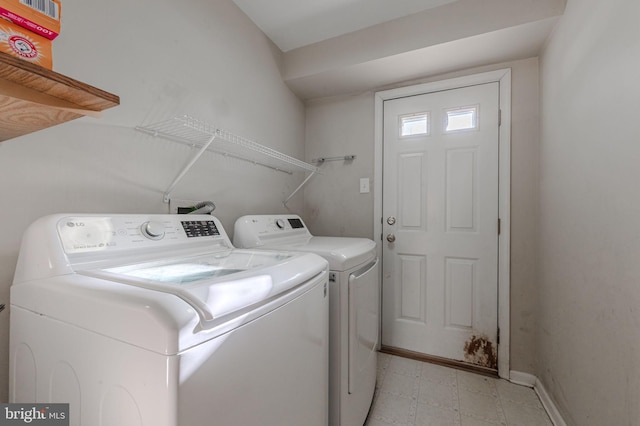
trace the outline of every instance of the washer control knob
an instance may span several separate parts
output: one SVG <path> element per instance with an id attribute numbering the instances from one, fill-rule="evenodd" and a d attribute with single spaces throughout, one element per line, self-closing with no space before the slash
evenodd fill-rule
<path id="1" fill-rule="evenodd" d="M 159 222 L 149 221 L 142 224 L 140 229 L 142 234 L 146 237 L 153 240 L 158 240 L 162 239 L 165 235 L 165 228 L 163 224 Z"/>
<path id="2" fill-rule="evenodd" d="M 276 226 L 280 229 L 284 229 L 285 227 L 285 223 L 283 219 L 276 219 L 275 224 L 276 222 Z"/>

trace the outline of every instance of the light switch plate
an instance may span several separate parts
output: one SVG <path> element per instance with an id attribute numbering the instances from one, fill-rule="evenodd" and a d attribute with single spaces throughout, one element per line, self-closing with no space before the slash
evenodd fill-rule
<path id="1" fill-rule="evenodd" d="M 360 178 L 360 193 L 370 193 L 369 178 Z"/>

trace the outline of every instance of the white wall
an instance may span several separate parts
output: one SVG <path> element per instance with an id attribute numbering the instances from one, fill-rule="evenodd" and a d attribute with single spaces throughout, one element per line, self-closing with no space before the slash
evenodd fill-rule
<path id="1" fill-rule="evenodd" d="M 102 120 L 86 118 L 12 140 L 0 143 L 0 188 L 2 212 L 0 247 L 0 303 L 9 304 L 9 292 L 22 233 L 27 225 L 40 216 L 56 212 L 120 212 L 167 213 L 167 205 L 162 202 L 162 194 L 193 152 L 188 147 L 148 136 L 133 130 L 136 125 L 147 124 L 185 112 L 295 157 L 302 158 L 304 151 L 304 106 L 283 84 L 280 75 L 281 54 L 230 0 L 191 0 L 184 2 L 161 0 L 90 2 L 78 0 L 63 0 L 62 34 L 54 41 L 53 70 L 121 96 L 121 105 L 107 112 Z M 215 213 L 230 232 L 235 218 L 243 214 L 285 212 L 282 202 L 304 177 L 299 172 L 292 176 L 257 166 L 207 153 L 175 189 L 173 197 L 214 201 L 218 207 Z M 0 312 L 0 401 L 7 401 L 8 373 L 8 327 L 9 311 Z M 294 213 L 302 204 L 302 195 L 297 195 L 288 205 Z"/>
<path id="2" fill-rule="evenodd" d="M 304 205 L 305 221 L 313 234 L 319 235 L 372 238 L 373 227 L 374 129 L 374 106 L 373 91 L 362 95 L 320 100 L 309 102 L 306 109 L 306 157 L 307 161 L 322 157 L 338 157 L 348 155 L 356 155 L 354 161 L 330 161 L 320 165 L 322 173 L 315 176 L 305 188 Z M 359 193 L 359 182 L 361 178 L 369 179 L 370 193 Z"/>
<path id="3" fill-rule="evenodd" d="M 556 402 L 569 425 L 640 425 L 640 232 L 638 221 L 640 214 L 640 122 L 638 115 L 640 96 L 640 3 L 636 0 L 569 0 L 565 13 L 541 59 L 541 111 L 542 123 L 541 142 L 539 327 L 537 346 L 539 361 L 537 375 Z"/>
<path id="4" fill-rule="evenodd" d="M 333 162 L 322 165 L 325 174 L 315 177 L 305 190 L 305 219 L 312 232 L 318 235 L 374 237 L 373 197 L 374 153 L 374 91 L 356 95 L 315 100 L 307 103 L 306 152 L 307 160 L 323 156 L 358 155 L 354 163 Z M 536 323 L 536 275 L 539 123 L 538 86 L 538 59 L 533 58 L 430 77 L 416 81 L 397 83 L 396 87 L 433 81 L 510 67 L 512 71 L 512 169 L 511 289 L 511 369 L 532 374 L 536 371 L 535 337 Z M 360 177 L 371 178 L 371 194 L 360 194 L 358 182 Z"/>

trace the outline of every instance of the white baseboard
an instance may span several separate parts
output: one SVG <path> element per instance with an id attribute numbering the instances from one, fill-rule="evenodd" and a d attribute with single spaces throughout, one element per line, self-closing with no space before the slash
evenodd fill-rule
<path id="1" fill-rule="evenodd" d="M 565 422 L 553 401 L 544 387 L 544 386 L 537 377 L 531 374 L 512 370 L 510 373 L 510 381 L 513 383 L 533 388 L 550 418 L 554 426 L 567 426 L 566 422 Z"/>
<path id="2" fill-rule="evenodd" d="M 562 417 L 555 404 L 540 381 L 537 378 L 535 383 L 534 388 L 540 399 L 551 420 L 555 426 L 567 426 L 566 423 Z"/>
<path id="3" fill-rule="evenodd" d="M 526 386 L 532 388 L 535 386 L 537 379 L 534 375 L 527 373 L 516 371 L 511 370 L 509 380 L 513 383 L 520 385 Z"/>

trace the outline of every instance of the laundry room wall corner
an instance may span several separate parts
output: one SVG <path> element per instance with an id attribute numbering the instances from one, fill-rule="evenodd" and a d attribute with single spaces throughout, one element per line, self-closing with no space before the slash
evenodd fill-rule
<path id="1" fill-rule="evenodd" d="M 121 104 L 105 112 L 102 119 L 85 118 L 0 143 L 0 192 L 3 196 L 0 248 L 0 302 L 9 306 L 9 291 L 24 230 L 37 218 L 54 213 L 168 213 L 162 194 L 195 152 L 190 146 L 147 135 L 133 129 L 179 115 L 188 114 L 293 157 L 304 159 L 304 104 L 283 82 L 280 74 L 281 52 L 231 0 L 178 2 L 167 0 L 89 2 L 78 0 L 63 0 L 61 35 L 53 42 L 53 70 L 120 96 Z M 215 214 L 230 230 L 236 218 L 247 213 L 283 213 L 288 211 L 282 203 L 304 179 L 304 173 L 286 174 L 207 151 L 173 190 L 172 197 L 190 200 L 213 200 L 217 207 Z M 8 308 L 0 314 L 0 402 L 8 399 L 8 351 L 9 319 Z M 303 195 L 296 195 L 288 204 L 289 211 L 302 211 Z"/>
<path id="2" fill-rule="evenodd" d="M 539 365 L 536 375 L 568 425 L 640 425 L 640 341 L 637 336 L 640 325 L 640 234 L 638 223 L 640 200 L 638 193 L 640 146 L 640 122 L 637 118 L 637 107 L 640 96 L 640 36 L 637 19 L 640 14 L 640 4 L 637 0 L 583 1 L 568 0 L 565 12 L 540 58 L 541 95 L 540 202 L 539 283 L 538 287 L 539 321 L 536 343 Z"/>
<path id="3" fill-rule="evenodd" d="M 373 142 L 374 134 L 373 91 L 361 94 L 345 97 L 309 101 L 306 106 L 306 132 L 305 145 L 307 161 L 324 157 L 341 157 L 355 154 L 355 159 L 351 161 L 336 161 L 326 162 L 320 165 L 322 174 L 309 184 L 304 193 L 304 218 L 313 234 L 341 237 L 364 237 L 373 239 L 373 171 L 374 159 Z M 360 193 L 360 182 L 362 178 L 370 180 L 369 192 Z"/>

